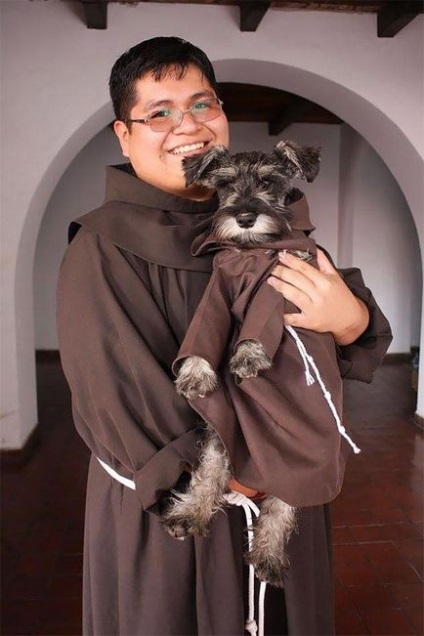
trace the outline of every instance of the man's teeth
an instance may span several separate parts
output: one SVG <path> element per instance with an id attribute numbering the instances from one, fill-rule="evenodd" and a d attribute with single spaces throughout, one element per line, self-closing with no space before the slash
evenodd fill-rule
<path id="1" fill-rule="evenodd" d="M 200 142 L 198 143 L 181 146 L 172 150 L 172 154 L 176 155 L 196 150 L 201 149 L 205 146 L 205 142 Z"/>

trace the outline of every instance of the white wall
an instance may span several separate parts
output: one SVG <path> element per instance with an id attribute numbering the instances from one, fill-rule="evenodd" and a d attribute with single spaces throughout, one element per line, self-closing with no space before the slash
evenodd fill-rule
<path id="1" fill-rule="evenodd" d="M 105 165 L 112 165 L 126 161 L 122 156 L 117 139 L 111 128 L 107 126 L 96 135 L 80 152 L 63 175 L 58 184 L 48 204 L 40 229 L 37 244 L 34 268 L 35 345 L 35 349 L 48 350 L 58 348 L 56 329 L 56 284 L 60 265 L 67 243 L 67 233 L 70 222 L 79 216 L 99 206 L 104 199 L 105 177 Z"/>
<path id="2" fill-rule="evenodd" d="M 57 0 L 26 2 L 1 0 L 0 67 L 3 99 L 1 117 L 2 188 L 1 207 L 4 220 L 2 227 L 2 327 L 1 446 L 14 448 L 23 444 L 37 421 L 35 389 L 33 303 L 33 266 L 36 241 L 43 214 L 60 177 L 84 145 L 110 121 L 112 114 L 108 103 L 107 80 L 111 66 L 120 53 L 142 39 L 156 35 L 180 35 L 201 46 L 214 61 L 219 81 L 243 81 L 286 89 L 329 108 L 360 133 L 381 156 L 398 182 L 410 207 L 423 245 L 424 231 L 422 176 L 423 138 L 423 16 L 418 17 L 394 38 L 377 39 L 375 16 L 340 14 L 329 12 L 290 12 L 270 9 L 256 33 L 242 33 L 239 29 L 239 11 L 236 7 L 195 5 L 140 4 L 132 7 L 115 3 L 109 6 L 109 28 L 104 31 L 87 30 L 82 22 L 77 4 Z M 417 411 L 424 416 L 424 360 L 421 371 Z"/>
<path id="3" fill-rule="evenodd" d="M 410 352 L 410 346 L 417 346 L 419 342 L 421 311 L 422 281 L 422 264 L 417 234 L 410 210 L 398 185 L 385 165 L 368 143 L 347 125 L 342 125 L 341 131 L 340 228 L 339 261 L 341 266 L 357 266 L 361 268 L 367 285 L 371 288 L 392 327 L 394 337 L 389 352 L 394 353 Z"/>

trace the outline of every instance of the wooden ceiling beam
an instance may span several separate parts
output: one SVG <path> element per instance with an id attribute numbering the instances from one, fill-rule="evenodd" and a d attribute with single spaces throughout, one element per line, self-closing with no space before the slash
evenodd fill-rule
<path id="1" fill-rule="evenodd" d="M 258 0 L 253 1 L 249 0 L 240 0 L 238 4 L 240 11 L 240 30 L 243 32 L 255 32 L 264 16 L 270 7 L 272 2 L 268 1 Z"/>
<path id="2" fill-rule="evenodd" d="M 424 4 L 422 0 L 417 1 L 415 0 L 393 0 L 378 12 L 377 17 L 377 34 L 379 38 L 393 37 L 419 14 L 424 12 Z"/>
<path id="3" fill-rule="evenodd" d="M 108 0 L 82 0 L 82 2 L 86 24 L 88 29 L 107 29 L 107 10 Z"/>
<path id="4" fill-rule="evenodd" d="M 268 124 L 268 134 L 271 136 L 275 136 L 280 134 L 291 124 L 300 120 L 300 116 L 304 115 L 314 107 L 313 103 L 298 96 L 294 96 L 289 106 L 282 112 L 281 116 Z"/>

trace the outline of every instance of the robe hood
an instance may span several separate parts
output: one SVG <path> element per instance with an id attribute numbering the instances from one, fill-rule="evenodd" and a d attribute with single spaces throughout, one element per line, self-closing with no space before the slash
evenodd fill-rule
<path id="1" fill-rule="evenodd" d="M 164 192 L 138 178 L 129 164 L 106 167 L 106 188 L 105 203 L 100 207 L 78 218 L 69 227 L 69 241 L 73 239 L 82 225 L 109 240 L 118 247 L 146 260 L 161 266 L 194 271 L 209 272 L 211 268 L 211 260 L 209 256 L 194 258 L 190 253 L 190 248 L 194 238 L 204 231 L 209 225 L 212 214 L 217 206 L 217 200 L 215 196 L 206 201 L 198 202 Z M 125 213 L 125 223 L 122 223 L 122 213 Z"/>

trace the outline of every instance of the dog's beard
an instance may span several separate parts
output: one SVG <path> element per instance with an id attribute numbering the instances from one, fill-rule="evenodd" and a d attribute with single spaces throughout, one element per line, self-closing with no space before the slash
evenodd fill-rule
<path id="1" fill-rule="evenodd" d="M 219 242 L 231 242 L 242 245 L 251 244 L 257 244 L 278 238 L 281 234 L 282 228 L 273 218 L 263 214 L 259 214 L 253 226 L 249 228 L 242 228 L 237 222 L 235 217 L 231 216 L 227 216 L 220 219 L 215 225 L 213 229 L 214 238 Z"/>

